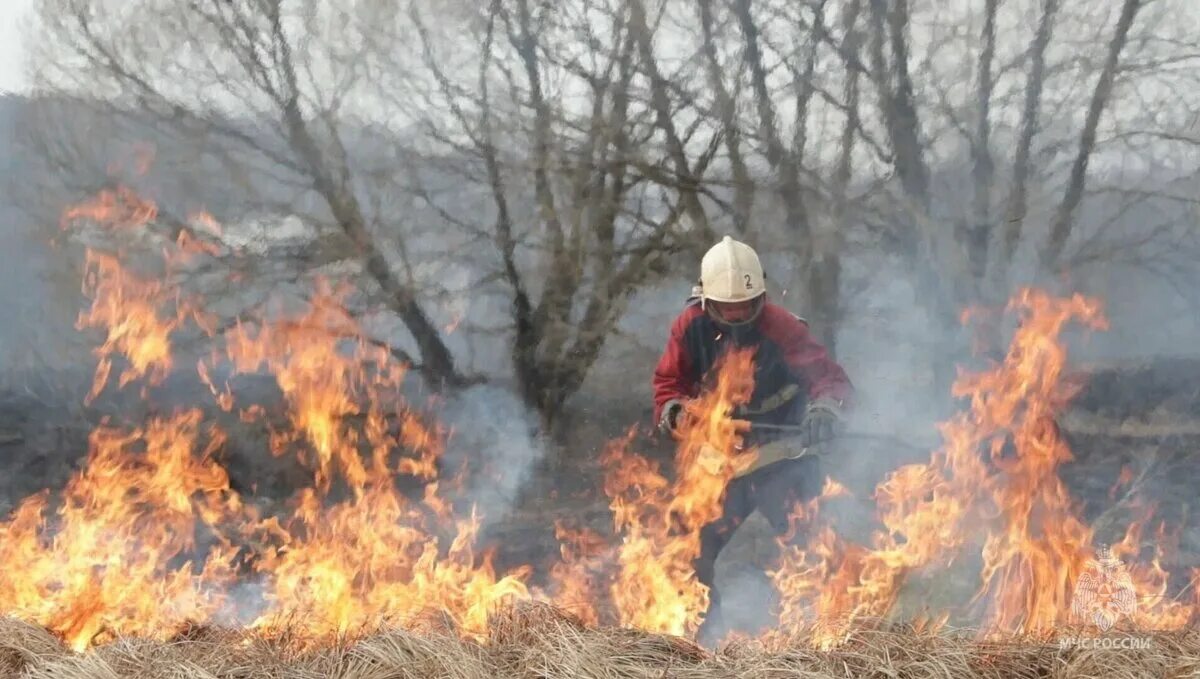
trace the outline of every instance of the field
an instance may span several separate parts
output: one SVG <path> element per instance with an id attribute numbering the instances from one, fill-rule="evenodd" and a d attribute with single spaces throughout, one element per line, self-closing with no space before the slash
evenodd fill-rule
<path id="1" fill-rule="evenodd" d="M 124 640 L 107 644 L 83 654 L 72 653 L 44 630 L 7 619 L 0 627 L 0 676 L 46 679 L 177 678 L 379 679 L 426 678 L 471 679 L 568 677 L 573 678 L 781 678 L 885 677 L 900 678 L 985 677 L 999 679 L 1070 677 L 1138 678 L 1149 677 L 1192 677 L 1200 673 L 1200 631 L 1144 635 L 1112 633 L 1095 647 L 1060 648 L 1056 641 L 1014 640 L 979 642 L 943 631 L 938 633 L 862 628 L 835 650 L 817 651 L 806 638 L 770 642 L 733 641 L 717 652 L 706 651 L 681 638 L 612 628 L 589 629 L 548 607 L 532 606 L 498 615 L 488 637 L 471 642 L 435 629 L 381 631 L 355 640 L 309 648 L 297 647 L 284 636 L 273 638 L 211 628 L 192 628 L 167 641 Z"/>

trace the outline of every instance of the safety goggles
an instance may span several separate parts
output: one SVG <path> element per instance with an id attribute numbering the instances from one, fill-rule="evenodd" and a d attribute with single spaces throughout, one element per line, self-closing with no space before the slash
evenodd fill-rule
<path id="1" fill-rule="evenodd" d="M 765 302 L 765 296 L 761 295 L 753 299 L 737 302 L 723 302 L 712 300 L 704 300 L 704 307 L 707 313 L 717 322 L 725 325 L 734 326 L 746 325 L 755 321 L 763 309 Z"/>

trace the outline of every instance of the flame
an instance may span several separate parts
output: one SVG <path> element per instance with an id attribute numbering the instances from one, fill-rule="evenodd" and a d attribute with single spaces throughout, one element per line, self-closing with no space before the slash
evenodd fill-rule
<path id="1" fill-rule="evenodd" d="M 264 367 L 271 371 L 288 401 L 292 428 L 276 437 L 272 444 L 272 453 L 284 455 L 301 436 L 307 444 L 315 461 L 316 484 L 320 491 L 327 492 L 335 473 L 343 474 L 352 488 L 363 488 L 367 482 L 367 469 L 358 448 L 360 433 L 349 418 L 360 413 L 359 397 L 368 386 L 368 377 L 362 363 L 346 357 L 338 345 L 342 338 L 354 338 L 358 329 L 327 285 L 323 283 L 306 314 L 296 318 L 263 323 L 256 329 L 240 323 L 226 335 L 227 356 L 239 372 L 253 373 Z M 396 387 L 402 375 L 402 367 L 387 365 L 393 372 L 378 377 Z M 371 413 L 371 431 L 378 432 L 387 427 L 377 420 L 384 415 L 377 411 Z M 387 359 L 378 354 L 361 358 Z"/>
<path id="2" fill-rule="evenodd" d="M 158 217 L 158 209 L 156 203 L 139 195 L 132 188 L 122 185 L 112 189 L 101 190 L 95 197 L 64 210 L 59 227 L 65 231 L 80 221 L 91 221 L 107 228 L 134 229 L 148 224 Z"/>
<path id="3" fill-rule="evenodd" d="M 587 625 L 598 625 L 601 621 L 601 615 L 595 604 L 602 596 L 601 583 L 606 574 L 605 569 L 613 560 L 613 550 L 606 537 L 588 528 L 577 528 L 569 526 L 562 520 L 556 520 L 555 525 L 555 536 L 560 544 L 560 560 L 551 565 L 550 578 L 553 584 L 550 592 L 537 591 L 538 598 L 551 601 Z"/>
<path id="4" fill-rule="evenodd" d="M 92 302 L 77 326 L 103 334 L 88 403 L 99 397 L 119 368 L 116 390 L 139 384 L 143 394 L 177 370 L 176 335 L 192 325 L 212 336 L 214 351 L 194 367 L 222 412 L 268 428 L 271 454 L 293 458 L 312 475 L 282 508 L 266 516 L 231 490 L 228 475 L 218 460 L 227 435 L 196 408 L 131 424 L 107 422 L 91 434 L 85 464 L 58 496 L 46 492 L 25 499 L 0 527 L 0 558 L 7 568 L 0 585 L 0 611 L 42 624 L 80 650 L 123 634 L 169 637 L 182 623 L 219 621 L 318 640 L 386 624 L 419 625 L 436 617 L 462 635 L 482 636 L 497 605 L 534 597 L 565 607 L 587 624 L 615 621 L 654 633 L 693 633 L 709 596 L 692 571 L 702 527 L 719 518 L 728 482 L 753 465 L 757 452 L 742 445 L 745 424 L 731 416 L 753 389 L 753 352 L 733 349 L 720 360 L 712 383 L 692 402 L 682 424 L 671 474 L 633 449 L 635 430 L 609 444 L 601 459 L 616 541 L 585 527 L 555 526 L 563 550 L 547 591 L 528 587 L 530 565 L 500 573 L 478 541 L 483 519 L 469 502 L 453 501 L 462 474 L 448 479 L 440 468 L 448 432 L 428 413 L 403 398 L 408 367 L 385 344 L 368 336 L 345 306 L 349 288 L 318 280 L 305 308 L 293 314 L 264 309 L 220 333 L 203 303 L 180 290 L 174 268 L 193 256 L 220 253 L 199 231 L 220 234 L 208 213 L 194 213 L 189 230 L 163 251 L 166 274 L 157 279 L 130 270 L 120 254 L 86 252 L 84 290 Z M 1071 323 L 1106 328 L 1098 301 L 1077 295 L 1062 299 L 1029 288 L 1007 305 L 1020 321 L 1007 351 L 987 370 L 960 374 L 952 390 L 968 407 L 940 427 L 944 443 L 925 463 L 896 468 L 874 491 L 879 529 L 862 545 L 838 535 L 823 506 L 848 491 L 830 478 L 819 497 L 795 508 L 792 534 L 780 539 L 781 559 L 770 575 L 780 594 L 780 625 L 767 642 L 810 631 L 813 642 L 825 648 L 844 640 L 855 622 L 891 615 L 909 574 L 946 568 L 973 551 L 981 564 L 971 602 L 984 634 L 1044 634 L 1070 620 L 1072 588 L 1093 557 L 1093 536 L 1057 472 L 1072 455 L 1053 422 L 1079 387 L 1066 373 L 1067 352 L 1059 337 Z M 1200 596 L 1171 598 L 1167 563 L 1180 534 L 1162 523 L 1149 531 L 1155 507 L 1144 502 L 1111 552 L 1127 561 L 1139 602 L 1130 624 L 1174 630 L 1194 620 Z M 148 226 L 158 215 L 154 203 L 121 186 L 63 212 L 63 228 L 85 219 L 118 230 Z M 279 403 L 246 403 L 217 375 L 271 375 L 283 396 Z M 921 623 L 927 629 L 946 622 L 945 611 Z M 139 154 L 135 169 L 148 170 L 151 154 Z M 1112 491 L 1134 482 L 1126 469 Z"/>
<path id="5" fill-rule="evenodd" d="M 1096 330 L 1108 327 L 1098 301 L 1078 295 L 1059 299 L 1037 290 L 1025 289 L 1009 301 L 1008 312 L 1018 314 L 1021 322 L 1003 359 L 986 371 L 960 374 L 952 390 L 955 396 L 969 399 L 969 408 L 940 427 L 945 444 L 925 465 L 909 465 L 895 470 L 875 490 L 876 509 L 883 528 L 868 547 L 846 543 L 827 525 L 817 531 L 813 544 L 787 552 L 772 577 L 781 595 L 786 630 L 812 624 L 815 642 L 825 647 L 840 641 L 855 619 L 883 617 L 890 613 L 907 575 L 918 569 L 946 567 L 967 548 L 978 549 L 983 564 L 973 602 L 983 605 L 982 634 L 1047 634 L 1070 621 L 1071 591 L 1091 556 L 1092 530 L 1084 522 L 1056 470 L 1072 457 L 1053 420 L 1079 388 L 1076 381 L 1064 378 L 1068 351 L 1058 338 L 1069 323 L 1078 322 Z M 1191 606 L 1169 601 L 1144 613 L 1138 620 L 1162 630 L 1182 626 L 1191 615 Z M 1139 595 L 1162 598 L 1167 583 L 1158 556 L 1150 567 L 1134 571 Z M 1137 534 L 1144 520 L 1131 523 L 1131 532 Z"/>
<path id="6" fill-rule="evenodd" d="M 238 496 L 230 491 L 226 473 L 211 457 L 224 438 L 211 428 L 202 437 L 201 412 L 196 409 L 168 419 L 150 421 L 145 427 L 127 432 L 103 427 L 92 433 L 86 466 L 71 479 L 58 503 L 44 493 L 24 500 L 0 529 L 0 558 L 7 570 L 0 582 L 0 610 L 36 622 L 57 633 L 76 651 L 119 633 L 161 636 L 188 620 L 216 615 L 224 603 L 224 586 L 233 580 L 232 545 L 218 532 L 208 532 L 213 544 L 200 547 L 201 528 L 213 529 L 231 517 L 244 515 Z"/>
<path id="7" fill-rule="evenodd" d="M 122 174 L 127 160 L 132 163 L 132 172 L 134 176 L 141 177 L 148 174 L 156 159 L 156 147 L 151 143 L 143 141 L 132 144 L 129 150 L 129 158 L 120 158 L 110 162 L 107 168 L 108 175 L 115 176 Z"/>
<path id="8" fill-rule="evenodd" d="M 109 254 L 87 247 L 85 254 L 83 293 L 93 300 L 91 308 L 78 316 L 76 329 L 103 328 L 107 338 L 95 351 L 98 361 L 91 390 L 84 401 L 90 404 L 108 384 L 115 356 L 122 355 L 128 364 L 119 377 L 118 386 L 123 388 L 135 380 L 144 379 L 149 386 L 160 383 L 172 369 L 170 335 L 190 317 L 200 322 L 198 311 L 171 286 L 161 281 L 140 277 L 122 265 L 118 254 Z M 65 230 L 82 220 L 89 220 L 111 229 L 134 229 L 145 226 L 157 217 L 157 205 L 123 185 L 114 190 L 103 190 L 91 199 L 70 207 L 64 211 L 60 225 Z M 153 159 L 153 148 L 138 148 L 135 153 L 139 159 Z M 176 307 L 172 313 L 165 310 L 172 302 Z M 138 168 L 150 161 L 138 160 Z"/>
<path id="9" fill-rule="evenodd" d="M 281 545 L 264 554 L 256 567 L 271 579 L 270 610 L 255 623 L 268 629 L 286 623 L 316 636 L 362 629 L 385 621 L 406 623 L 433 609 L 446 615 L 464 633 L 481 634 L 487 629 L 487 617 L 500 602 L 529 596 L 523 581 L 526 569 L 498 576 L 488 554 L 476 555 L 474 547 L 481 519 L 473 510 L 467 518 L 455 519 L 434 482 L 427 485 L 424 497 L 416 504 L 397 491 L 394 480 L 403 474 L 432 482 L 446 434 L 425 423 L 397 397 L 406 371 L 383 347 L 368 342 L 341 303 L 343 291 L 320 282 L 306 313 L 263 322 L 255 333 L 241 325 L 227 333 L 227 356 L 239 371 L 252 372 L 265 368 L 273 374 L 286 399 L 291 428 L 274 436 L 272 451 L 277 455 L 296 453 L 314 468 L 314 485 L 302 491 L 292 514 L 283 527 Z M 329 494 L 339 480 L 351 492 L 351 499 L 331 503 Z M 398 449 L 413 452 L 392 462 Z M 446 548 L 442 536 L 452 536 Z"/>
<path id="10" fill-rule="evenodd" d="M 185 621 L 206 622 L 220 619 L 270 630 L 287 626 L 291 634 L 316 639 L 392 622 L 408 622 L 435 610 L 463 634 L 482 634 L 496 605 L 528 595 L 525 567 L 500 575 L 492 565 L 492 555 L 475 548 L 482 519 L 472 508 L 461 517 L 439 491 L 448 480 L 439 478 L 438 465 L 447 433 L 409 406 L 400 395 L 407 366 L 394 359 L 385 346 L 366 337 L 341 303 L 342 290 L 321 282 L 305 312 L 285 317 L 265 313 L 214 338 L 222 348 L 197 364 L 198 375 L 226 411 L 235 409 L 234 389 L 213 379 L 218 363 L 239 372 L 268 372 L 283 392 L 287 424 L 271 433 L 272 453 L 295 456 L 313 470 L 312 484 L 300 490 L 283 516 L 261 517 L 229 489 L 227 474 L 214 457 L 224 444 L 224 433 L 196 409 L 131 428 L 111 424 L 94 431 L 87 463 L 64 492 L 60 508 L 46 493 L 27 499 L 0 528 L 0 557 L 9 569 L 0 591 L 0 610 L 42 623 L 79 649 L 123 633 L 165 637 Z M 175 369 L 173 337 L 190 322 L 212 334 L 213 320 L 169 279 L 149 280 L 126 270 L 118 256 L 88 250 L 85 289 L 94 302 L 78 325 L 106 332 L 89 401 L 103 390 L 115 363 L 127 364 L 116 387 L 157 385 Z M 231 587 L 251 572 L 259 576 L 260 593 L 255 601 L 231 601 Z M 395 483 L 405 476 L 425 481 L 423 496 L 410 500 Z M 114 225 L 131 226 L 151 213 L 123 212 L 103 217 Z M 269 419 L 264 404 L 242 404 L 242 420 Z M 168 270 L 189 247 L 183 242 L 164 254 Z M 63 222 L 84 214 L 73 208 Z"/>
<path id="11" fill-rule="evenodd" d="M 456 312 L 451 319 L 442 328 L 443 334 L 450 335 L 456 332 L 465 318 L 465 314 L 461 312 Z"/>
<path id="12" fill-rule="evenodd" d="M 270 611 L 255 622 L 256 627 L 287 627 L 293 632 L 319 637 L 366 629 L 385 623 L 412 625 L 422 614 L 441 613 L 451 618 L 457 630 L 467 634 L 484 634 L 489 615 L 497 606 L 513 598 L 525 598 L 524 571 L 497 577 L 489 554 L 477 561 L 473 545 L 480 525 L 477 514 L 456 522 L 454 537 L 443 556 L 436 532 L 427 529 L 426 507 L 412 507 L 390 488 L 376 485 L 356 500 L 325 507 L 316 492 L 304 492 L 280 550 L 266 553 L 257 567 L 271 578 Z"/>
<path id="13" fill-rule="evenodd" d="M 122 388 L 141 378 L 149 385 L 159 384 L 169 373 L 173 365 L 170 335 L 189 319 L 204 323 L 202 312 L 175 290 L 160 281 L 143 279 L 122 266 L 116 256 L 102 253 L 89 249 L 85 254 L 85 273 L 83 293 L 94 300 L 91 308 L 79 315 L 76 325 L 77 329 L 102 328 L 105 332 L 105 340 L 94 352 L 98 359 L 91 390 L 85 399 L 85 403 L 91 403 L 108 384 L 115 357 L 122 357 L 127 365 L 118 378 L 118 386 Z"/>
<path id="14" fill-rule="evenodd" d="M 398 491 L 394 482 L 402 474 L 433 482 L 446 433 L 427 424 L 398 397 L 406 371 L 384 347 L 368 342 L 340 301 L 344 292 L 322 281 L 303 314 L 260 321 L 255 330 L 242 323 L 225 334 L 225 359 L 239 372 L 269 371 L 285 396 L 290 426 L 272 435 L 272 453 L 295 456 L 313 468 L 313 486 L 301 490 L 289 515 L 277 523 L 263 523 L 249 530 L 263 547 L 256 556 L 255 569 L 267 578 L 264 611 L 252 624 L 265 630 L 288 626 L 291 633 L 315 638 L 361 630 L 386 622 L 409 622 L 433 610 L 442 613 L 464 634 L 483 634 L 489 615 L 500 602 L 527 596 L 522 569 L 500 576 L 493 567 L 490 554 L 477 555 L 474 547 L 481 518 L 472 511 L 466 519 L 454 518 L 436 483 L 427 484 L 424 497 L 414 503 Z M 351 493 L 349 500 L 333 501 L 338 482 Z M 232 406 L 232 389 L 221 388 L 223 405 Z M 201 371 L 213 388 L 209 368 Z"/>
<path id="15" fill-rule="evenodd" d="M 202 229 L 212 235 L 219 236 L 223 233 L 223 229 L 219 221 L 208 212 L 204 210 L 198 210 L 191 212 L 188 216 L 188 222 L 193 225 Z"/>
<path id="16" fill-rule="evenodd" d="M 846 588 L 827 587 L 826 583 L 836 574 L 832 571 L 836 564 L 861 564 L 861 548 L 843 543 L 830 526 L 818 524 L 821 504 L 832 498 L 850 494 L 846 488 L 828 477 L 819 496 L 805 503 L 798 503 L 791 516 L 789 534 L 777 539 L 781 549 L 776 568 L 767 572 L 777 591 L 782 593 L 777 609 L 780 624 L 773 635 L 777 639 L 787 639 L 802 635 L 815 621 L 819 623 L 812 636 L 818 646 L 829 648 L 836 640 L 843 626 L 829 624 L 844 620 L 844 610 L 851 605 Z M 805 527 L 815 527 L 807 545 L 793 545 L 794 536 Z M 848 549 L 856 552 L 848 557 L 840 552 Z M 859 573 L 846 573 L 841 576 L 846 579 Z"/>
<path id="17" fill-rule="evenodd" d="M 750 467 L 754 453 L 738 450 L 744 426 L 730 418 L 733 408 L 749 399 L 753 386 L 753 351 L 737 350 L 727 353 L 717 365 L 715 385 L 692 402 L 680 430 L 681 436 L 675 459 L 676 478 L 670 482 L 655 463 L 628 450 L 628 440 L 610 446 L 602 459 L 607 471 L 604 488 L 611 500 L 615 529 L 623 536 L 617 557 L 619 572 L 609 590 L 621 624 L 651 631 L 678 634 L 694 631 L 707 604 L 707 589 L 696 580 L 691 562 L 699 555 L 701 527 L 719 518 L 725 487 L 737 473 Z"/>

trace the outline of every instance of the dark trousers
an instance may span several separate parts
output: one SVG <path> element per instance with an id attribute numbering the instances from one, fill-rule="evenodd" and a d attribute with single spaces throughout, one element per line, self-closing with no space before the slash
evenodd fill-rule
<path id="1" fill-rule="evenodd" d="M 820 495 L 824 480 L 821 474 L 819 457 L 814 456 L 795 459 L 787 459 L 771 464 L 730 482 L 724 500 L 722 517 L 700 529 L 700 553 L 694 564 L 697 580 L 709 588 L 709 607 L 698 637 L 703 642 L 715 642 L 724 636 L 726 625 L 722 614 L 720 593 L 715 586 L 715 563 L 719 554 L 732 537 L 735 531 L 756 508 L 763 514 L 777 535 L 785 535 L 789 528 L 789 518 L 798 503 L 806 502 Z"/>

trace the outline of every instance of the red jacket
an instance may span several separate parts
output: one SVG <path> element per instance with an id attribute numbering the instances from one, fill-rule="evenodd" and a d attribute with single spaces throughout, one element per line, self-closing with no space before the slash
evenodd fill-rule
<path id="1" fill-rule="evenodd" d="M 825 396 L 848 403 L 853 393 L 853 387 L 845 371 L 811 335 L 807 323 L 780 306 L 767 301 L 758 317 L 752 324 L 732 328 L 718 324 L 703 310 L 698 302 L 693 302 L 675 319 L 664 351 L 655 370 L 653 379 L 655 420 L 660 419 L 663 406 L 672 399 L 686 400 L 698 396 L 706 377 L 720 355 L 732 344 L 741 347 L 755 345 L 755 391 L 748 405 L 753 409 L 791 383 L 800 387 L 799 404 Z M 779 421 L 787 419 L 787 415 L 780 413 L 770 419 Z"/>

